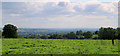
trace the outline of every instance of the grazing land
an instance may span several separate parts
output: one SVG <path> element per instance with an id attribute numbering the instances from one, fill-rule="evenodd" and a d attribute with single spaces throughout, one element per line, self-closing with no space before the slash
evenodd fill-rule
<path id="1" fill-rule="evenodd" d="M 112 45 L 111 40 L 96 40 L 86 39 L 82 40 L 76 39 L 22 39 L 16 38 L 18 39 L 14 39 L 10 38 L 12 39 L 3 39 L 2 42 L 2 54 L 118 54 L 119 50 L 118 49 L 118 41 L 120 40 L 115 40 L 115 45 Z"/>

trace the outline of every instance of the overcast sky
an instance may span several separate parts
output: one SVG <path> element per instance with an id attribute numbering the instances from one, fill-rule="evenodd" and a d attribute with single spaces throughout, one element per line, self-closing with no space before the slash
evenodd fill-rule
<path id="1" fill-rule="evenodd" d="M 2 5 L 2 16 L 3 14 L 2 23 L 3 24 L 2 26 L 9 23 L 13 24 L 20 28 L 91 28 L 108 27 L 117 27 L 118 25 L 118 2 L 114 1 L 110 2 L 101 2 L 96 0 L 96 2 L 91 2 L 87 1 L 83 2 L 3 2 Z"/>

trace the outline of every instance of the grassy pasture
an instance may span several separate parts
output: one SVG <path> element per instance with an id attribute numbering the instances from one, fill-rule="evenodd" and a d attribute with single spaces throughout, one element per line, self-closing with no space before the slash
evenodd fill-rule
<path id="1" fill-rule="evenodd" d="M 2 42 L 2 54 L 118 54 L 118 52 L 120 52 L 118 49 L 118 40 L 115 40 L 115 44 L 113 47 L 111 40 L 86 40 L 88 39 L 83 40 L 79 40 L 65 39 L 3 39 Z"/>

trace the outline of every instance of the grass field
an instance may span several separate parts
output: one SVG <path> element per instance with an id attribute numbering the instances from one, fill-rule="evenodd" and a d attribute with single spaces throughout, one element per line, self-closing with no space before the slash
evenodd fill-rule
<path id="1" fill-rule="evenodd" d="M 115 45 L 113 46 L 111 42 L 111 40 L 74 40 L 70 39 L 72 40 L 68 39 L 3 39 L 2 42 L 2 54 L 118 54 L 119 50 L 118 49 L 118 40 L 115 40 Z"/>

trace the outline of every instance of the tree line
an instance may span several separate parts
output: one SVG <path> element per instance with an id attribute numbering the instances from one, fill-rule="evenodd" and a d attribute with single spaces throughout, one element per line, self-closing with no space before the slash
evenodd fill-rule
<path id="1" fill-rule="evenodd" d="M 98 30 L 100 31 L 96 31 L 93 33 L 89 31 L 85 32 L 84 32 L 81 30 L 74 32 L 70 32 L 66 34 L 59 34 L 55 33 L 57 34 L 53 34 L 47 35 L 48 34 L 44 35 L 45 34 L 39 35 L 30 35 L 26 37 L 23 38 L 32 38 L 47 39 L 120 39 L 120 28 L 115 29 L 113 28 L 109 28 L 111 27 L 105 28 L 102 27 Z M 5 38 L 19 38 L 17 37 L 21 38 L 20 37 L 17 32 L 17 30 L 18 30 L 16 26 L 10 24 L 6 24 L 8 25 L 5 25 L 3 29 L 2 36 Z"/>

